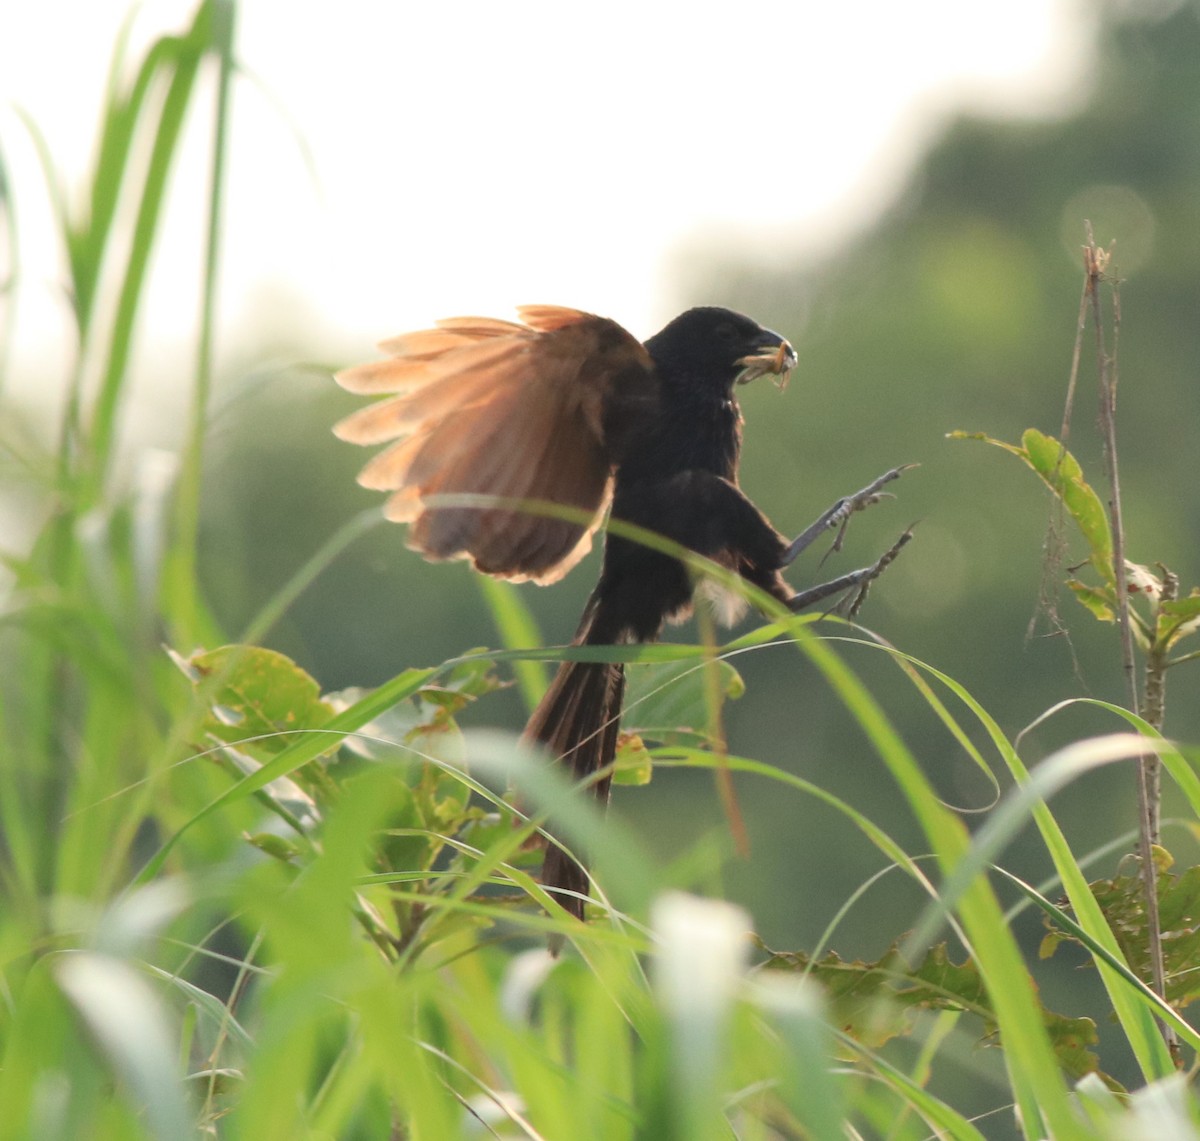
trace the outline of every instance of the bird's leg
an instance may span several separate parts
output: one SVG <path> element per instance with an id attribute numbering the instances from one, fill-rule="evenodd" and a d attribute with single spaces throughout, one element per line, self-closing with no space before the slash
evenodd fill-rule
<path id="1" fill-rule="evenodd" d="M 912 537 L 911 528 L 903 533 L 892 547 L 870 566 L 853 571 L 827 582 L 797 593 L 786 602 L 790 610 L 798 612 L 816 603 L 845 591 L 846 599 L 833 609 L 848 618 L 854 618 L 865 600 L 870 584 L 882 574 Z"/>
<path id="2" fill-rule="evenodd" d="M 830 551 L 840 551 L 849 519 L 852 514 L 878 502 L 889 495 L 881 490 L 885 485 L 898 478 L 916 464 L 907 464 L 892 469 L 851 495 L 840 499 L 791 542 L 783 554 L 781 566 L 788 566 L 819 537 L 826 531 L 833 528 L 840 529 Z"/>

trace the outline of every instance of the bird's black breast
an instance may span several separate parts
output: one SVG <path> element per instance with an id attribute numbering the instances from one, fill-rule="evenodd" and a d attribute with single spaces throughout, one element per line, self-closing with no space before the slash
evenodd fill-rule
<path id="1" fill-rule="evenodd" d="M 703 545 L 694 531 L 708 528 L 696 515 L 702 506 L 694 501 L 696 482 L 685 473 L 704 472 L 735 483 L 741 434 L 741 413 L 732 397 L 711 390 L 666 400 L 658 417 L 643 425 L 617 470 L 612 509 L 613 517 L 665 535 L 694 549 Z M 683 618 L 690 610 L 694 584 L 690 573 L 681 561 L 610 531 L 606 541 L 604 565 L 585 624 L 589 639 L 597 642 L 648 641 L 658 637 L 664 622 Z"/>
<path id="2" fill-rule="evenodd" d="M 741 414 L 733 396 L 705 392 L 665 401 L 661 412 L 637 433 L 617 472 L 616 487 L 618 498 L 623 489 L 645 480 L 662 481 L 688 470 L 703 470 L 732 481 L 736 480 L 741 438 Z"/>

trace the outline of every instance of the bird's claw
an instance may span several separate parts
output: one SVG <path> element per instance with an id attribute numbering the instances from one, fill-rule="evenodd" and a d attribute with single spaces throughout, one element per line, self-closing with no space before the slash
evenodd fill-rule
<path id="1" fill-rule="evenodd" d="M 830 611 L 852 620 L 857 615 L 866 598 L 870 585 L 890 566 L 901 550 L 912 539 L 913 531 L 910 526 L 898 539 L 876 562 L 867 567 L 850 572 L 830 581 L 797 593 L 786 603 L 791 611 L 798 612 L 818 602 L 844 592 L 844 596 Z"/>
<path id="2" fill-rule="evenodd" d="M 900 477 L 905 472 L 918 464 L 904 464 L 889 470 L 858 491 L 839 500 L 793 540 L 784 553 L 783 565 L 788 565 L 805 550 L 822 534 L 829 529 L 838 528 L 838 533 L 833 544 L 822 560 L 830 553 L 841 550 L 850 516 L 887 498 L 894 498 L 891 494 L 882 490 L 889 483 Z"/>

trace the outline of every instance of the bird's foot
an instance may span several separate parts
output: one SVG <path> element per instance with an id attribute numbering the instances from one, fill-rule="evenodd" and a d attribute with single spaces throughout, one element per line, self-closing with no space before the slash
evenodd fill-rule
<path id="1" fill-rule="evenodd" d="M 855 513 L 892 496 L 882 490 L 887 484 L 898 478 L 906 471 L 918 465 L 908 464 L 891 469 L 858 491 L 837 501 L 804 531 L 793 540 L 784 553 L 782 566 L 789 565 L 818 538 L 827 530 L 838 528 L 838 533 L 827 555 L 841 549 L 849 519 Z"/>
<path id="2" fill-rule="evenodd" d="M 869 566 L 853 571 L 827 582 L 797 593 L 786 603 L 791 611 L 798 612 L 816 603 L 844 592 L 844 596 L 830 611 L 852 620 L 856 616 L 866 598 L 870 586 L 896 558 L 901 550 L 912 538 L 912 528 L 908 528 L 899 538 L 876 562 Z M 892 478 L 902 469 L 898 469 Z"/>

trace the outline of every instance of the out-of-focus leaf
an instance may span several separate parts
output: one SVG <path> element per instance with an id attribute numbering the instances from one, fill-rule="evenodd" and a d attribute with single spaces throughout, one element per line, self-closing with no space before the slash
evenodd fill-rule
<path id="1" fill-rule="evenodd" d="M 1157 600 L 1161 597 L 1163 586 L 1162 579 L 1156 575 L 1146 566 L 1126 561 L 1126 588 L 1131 595 L 1141 594 L 1150 599 L 1153 604 L 1157 604 Z"/>
<path id="2" fill-rule="evenodd" d="M 474 578 L 490 609 L 504 648 L 511 650 L 544 645 L 543 639 L 536 620 L 517 587 L 512 583 L 495 579 L 487 575 L 479 575 Z M 541 661 L 517 660 L 511 664 L 528 709 L 532 710 L 544 694 L 548 684 L 547 664 Z"/>
<path id="3" fill-rule="evenodd" d="M 835 1022 L 861 1041 L 875 1047 L 909 1030 L 914 1010 L 962 1010 L 982 1018 L 986 1036 L 995 1036 L 996 1026 L 992 1003 L 981 975 L 972 958 L 956 965 L 943 943 L 931 948 L 920 963 L 911 967 L 899 953 L 895 943 L 878 962 L 846 961 L 833 952 L 815 960 L 802 952 L 775 952 L 758 943 L 769 955 L 763 969 L 799 972 L 821 984 L 833 1009 Z M 1094 1022 L 1088 1018 L 1071 1018 L 1042 1008 L 1043 1020 L 1057 1058 L 1064 1071 L 1076 1079 L 1088 1073 L 1099 1073 L 1099 1058 L 1088 1048 L 1099 1042 Z M 1099 1074 L 1106 1083 L 1119 1088 L 1109 1076 Z"/>
<path id="4" fill-rule="evenodd" d="M 187 658 L 172 653 L 173 661 L 198 685 L 214 675 L 220 679 L 215 690 L 210 696 L 212 710 L 204 727 L 217 739 L 230 743 L 244 742 L 248 738 L 264 738 L 255 742 L 257 748 L 273 754 L 281 751 L 298 740 L 295 732 L 323 727 L 334 715 L 334 708 L 321 699 L 318 685 L 312 677 L 283 654 L 262 647 L 231 645 L 194 654 Z"/>
<path id="5" fill-rule="evenodd" d="M 653 764 L 651 754 L 640 735 L 631 733 L 623 733 L 619 736 L 613 779 L 613 784 L 638 786 L 650 783 L 653 773 Z"/>
<path id="6" fill-rule="evenodd" d="M 793 1115 L 806 1131 L 803 1135 L 817 1138 L 835 1138 L 844 1134 L 845 1102 L 843 1087 L 830 1060 L 835 1054 L 834 1040 L 821 987 L 801 977 L 786 977 L 782 972 L 760 973 L 752 993 L 756 1003 L 771 1020 L 791 1056 L 790 1064 L 782 1068 L 780 1092 Z"/>
<path id="7" fill-rule="evenodd" d="M 1193 866 L 1176 875 L 1171 873 L 1174 859 L 1165 849 L 1156 846 L 1154 854 L 1158 875 L 1159 922 L 1166 977 L 1166 1000 L 1177 1009 L 1182 1009 L 1200 997 L 1200 975 L 1195 969 L 1200 957 L 1200 866 Z M 1090 887 L 1131 969 L 1149 985 L 1152 980 L 1143 885 L 1138 857 L 1129 857 L 1131 873 L 1093 882 Z M 1045 921 L 1049 930 L 1041 946 L 1042 957 L 1050 956 L 1062 942 L 1076 941 L 1072 935 L 1058 927 L 1047 917 Z"/>
<path id="8" fill-rule="evenodd" d="M 738 699 L 744 694 L 745 684 L 739 673 L 725 660 L 704 662 L 693 659 L 649 664 L 632 664 L 626 668 L 628 677 L 623 724 L 631 731 L 663 744 L 682 743 L 693 745 L 699 740 L 712 745 L 708 728 L 713 722 L 708 706 L 712 683 L 709 670 L 719 671 L 716 689 L 722 699 Z"/>
<path id="9" fill-rule="evenodd" d="M 145 979 L 123 960 L 89 952 L 77 952 L 62 956 L 56 963 L 55 977 L 61 989 L 90 1030 L 102 1057 L 129 1087 L 146 1118 L 152 1137 L 183 1137 L 191 1134 L 192 1112 L 175 1067 L 171 1024 L 164 1004 Z"/>
<path id="10" fill-rule="evenodd" d="M 653 967 L 654 990 L 667 1027 L 668 1041 L 666 1068 L 670 1075 L 668 1113 L 679 1129 L 661 1135 L 705 1141 L 730 1135 L 719 1109 L 729 1061 L 728 1033 L 736 995 L 745 978 L 750 916 L 727 902 L 702 899 L 672 891 L 656 899 L 652 913 L 656 952 Z"/>
<path id="11" fill-rule="evenodd" d="M 1068 579 L 1067 585 L 1079 602 L 1083 605 L 1099 620 L 1111 623 L 1115 621 L 1114 599 L 1112 591 L 1107 587 L 1094 587 L 1075 579 Z"/>
<path id="12" fill-rule="evenodd" d="M 281 862 L 290 863 L 294 861 L 304 853 L 304 849 L 286 838 L 275 833 L 261 832 L 246 836 L 248 843 Z"/>
<path id="13" fill-rule="evenodd" d="M 1200 589 L 1194 588 L 1190 594 L 1183 598 L 1161 602 L 1159 610 L 1158 635 L 1160 640 L 1164 640 L 1167 647 L 1172 647 L 1181 639 L 1195 632 L 1200 626 Z"/>

